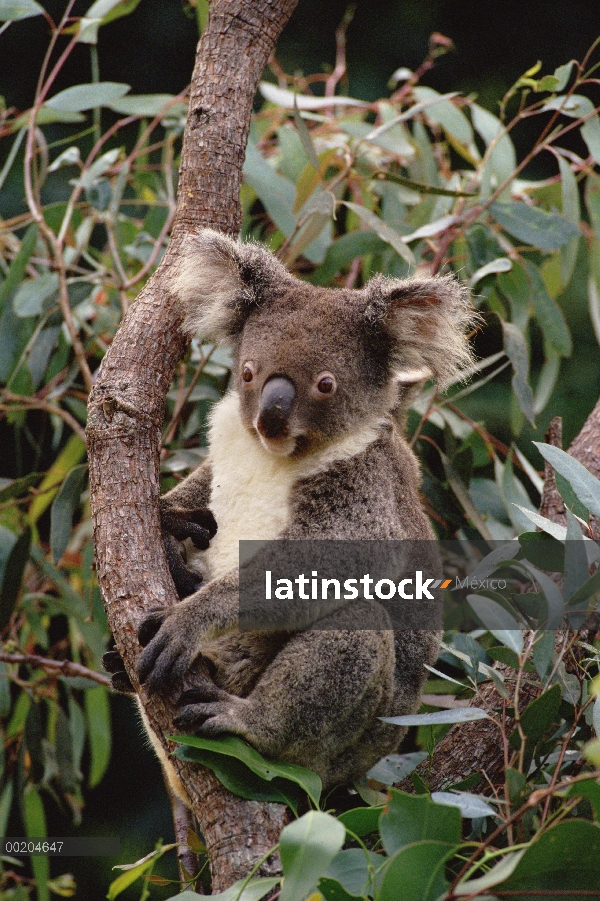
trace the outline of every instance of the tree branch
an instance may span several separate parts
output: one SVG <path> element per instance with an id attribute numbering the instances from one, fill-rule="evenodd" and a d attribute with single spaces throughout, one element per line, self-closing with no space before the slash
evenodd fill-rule
<path id="1" fill-rule="evenodd" d="M 186 233 L 202 224 L 236 235 L 241 221 L 239 191 L 253 100 L 264 68 L 279 35 L 298 0 L 212 0 L 208 24 L 199 44 L 192 81 L 188 117 L 184 136 L 176 214 L 171 239 L 162 263 L 128 312 L 100 368 L 89 402 L 88 433 L 91 500 L 99 580 L 111 628 L 131 679 L 139 694 L 150 722 L 168 753 L 174 747 L 164 737 L 173 732 L 172 705 L 160 698 L 146 696 L 137 682 L 135 664 L 139 651 L 135 630 L 143 611 L 177 601 L 163 550 L 158 510 L 160 441 L 165 399 L 177 363 L 187 347 L 175 301 L 165 288 Z M 211 864 L 214 891 L 220 891 L 245 874 L 276 844 L 286 816 L 284 806 L 244 801 L 228 793 L 210 771 L 174 760 L 174 765 L 187 791 L 206 844 Z M 279 864 L 268 859 L 260 871 L 269 875 Z"/>

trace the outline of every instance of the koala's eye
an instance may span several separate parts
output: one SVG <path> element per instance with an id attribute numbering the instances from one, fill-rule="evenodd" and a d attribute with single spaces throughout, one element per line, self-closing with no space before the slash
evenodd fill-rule
<path id="1" fill-rule="evenodd" d="M 252 366 L 245 364 L 242 370 L 242 379 L 246 384 L 252 381 L 254 376 L 254 372 Z"/>
<path id="2" fill-rule="evenodd" d="M 336 389 L 336 382 L 334 376 L 330 373 L 323 373 L 318 377 L 317 388 L 320 395 L 330 395 L 334 393 Z"/>

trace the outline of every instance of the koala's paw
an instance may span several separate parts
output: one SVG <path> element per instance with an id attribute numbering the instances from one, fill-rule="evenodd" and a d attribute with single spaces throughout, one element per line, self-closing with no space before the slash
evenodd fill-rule
<path id="1" fill-rule="evenodd" d="M 181 604 L 174 607 L 160 608 L 152 611 L 143 618 L 138 630 L 138 640 L 144 649 L 138 661 L 137 668 L 140 681 L 149 692 L 169 691 L 180 682 L 191 665 L 196 655 L 196 649 L 190 639 L 190 629 L 185 617 L 178 616 Z"/>
<path id="2" fill-rule="evenodd" d="M 135 691 L 127 673 L 120 653 L 115 649 L 105 652 L 102 658 L 102 664 L 104 668 L 111 676 L 111 685 L 114 690 L 120 693 L 129 694 L 135 694 Z"/>
<path id="3" fill-rule="evenodd" d="M 248 738 L 248 726 L 246 720 L 250 711 L 250 701 L 227 693 L 207 680 L 198 686 L 184 691 L 178 700 L 179 711 L 174 719 L 174 725 L 186 733 L 192 733 L 208 737 L 231 733 Z"/>
<path id="4" fill-rule="evenodd" d="M 193 509 L 175 508 L 161 509 L 161 522 L 163 530 L 171 535 L 180 542 L 188 538 L 192 540 L 194 546 L 201 550 L 206 550 L 209 546 L 210 541 L 217 532 L 217 524 L 213 514 L 206 506 Z"/>
<path id="5" fill-rule="evenodd" d="M 193 594 L 201 587 L 203 580 L 199 574 L 187 567 L 186 563 L 187 559 L 184 546 L 178 540 L 168 533 L 163 532 L 163 540 L 170 572 L 174 582 L 178 595 L 181 600 Z"/>

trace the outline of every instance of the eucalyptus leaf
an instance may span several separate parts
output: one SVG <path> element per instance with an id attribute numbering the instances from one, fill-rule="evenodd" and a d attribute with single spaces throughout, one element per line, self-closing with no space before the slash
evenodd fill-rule
<path id="1" fill-rule="evenodd" d="M 385 722 L 401 726 L 421 726 L 471 722 L 489 717 L 485 710 L 475 707 L 468 707 L 466 708 L 461 708 L 441 710 L 431 713 L 403 715 L 392 717 L 381 717 L 380 719 Z"/>
<path id="2" fill-rule="evenodd" d="M 482 797 L 465 792 L 455 792 L 440 791 L 431 793 L 431 798 L 437 803 L 459 808 L 461 815 L 465 818 L 475 818 L 491 816 L 496 816 L 496 811 Z"/>
<path id="3" fill-rule="evenodd" d="M 521 715 L 521 726 L 527 738 L 533 742 L 538 742 L 550 729 L 557 719 L 561 701 L 561 685 L 555 684 L 530 703 Z"/>
<path id="4" fill-rule="evenodd" d="M 18 317 L 40 316 L 45 301 L 58 291 L 58 275 L 54 273 L 44 273 L 36 278 L 28 280 L 22 283 L 13 296 L 13 310 Z"/>
<path id="5" fill-rule="evenodd" d="M 43 14 L 44 10 L 42 6 L 34 0 L 0 0 L 0 21 L 16 21 Z"/>
<path id="6" fill-rule="evenodd" d="M 130 86 L 124 83 L 108 82 L 91 83 L 75 85 L 60 92 L 45 102 L 45 106 L 53 110 L 70 113 L 83 111 L 97 107 L 106 106 L 122 97 L 130 90 Z"/>
<path id="7" fill-rule="evenodd" d="M 74 467 L 66 476 L 52 504 L 51 510 L 50 543 L 54 563 L 58 563 L 66 549 L 71 535 L 74 514 L 80 505 L 81 495 L 87 470 L 87 464 L 81 464 Z"/>
<path id="8" fill-rule="evenodd" d="M 450 848 L 460 841 L 461 832 L 460 813 L 455 807 L 437 804 L 427 795 L 411 795 L 391 788 L 389 800 L 380 819 L 380 831 L 383 845 L 387 854 L 391 856 L 401 849 L 421 841 L 429 840 L 444 843 Z"/>
<path id="9" fill-rule="evenodd" d="M 600 829 L 597 825 L 578 819 L 559 823 L 536 837 L 520 858 L 512 874 L 500 884 L 503 897 L 516 893 L 533 897 L 550 897 L 559 886 L 563 898 L 570 899 L 578 896 L 581 891 L 591 895 L 600 893 L 600 869 L 597 864 L 600 857 Z"/>
<path id="10" fill-rule="evenodd" d="M 282 793 L 285 789 L 284 783 L 289 782 L 305 791 L 314 803 L 318 804 L 322 787 L 318 775 L 309 769 L 296 765 L 265 759 L 253 748 L 236 735 L 227 735 L 217 739 L 210 739 L 197 736 L 173 736 L 172 740 L 185 747 L 176 751 L 177 756 L 193 759 L 210 767 L 216 772 L 215 766 L 219 769 L 218 776 L 227 778 L 227 759 L 237 761 L 243 768 L 233 766 L 232 777 L 237 778 L 244 771 L 254 773 L 263 783 L 262 791 L 267 791 L 269 783 L 273 783 L 273 790 L 277 796 L 277 800 L 282 800 Z"/>
<path id="11" fill-rule="evenodd" d="M 579 462 L 562 450 L 554 446 L 537 442 L 533 442 L 547 462 L 568 481 L 578 498 L 590 512 L 600 517 L 600 481 L 595 477 Z"/>
<path id="12" fill-rule="evenodd" d="M 502 606 L 484 595 L 471 594 L 467 596 L 467 601 L 484 627 L 492 634 L 518 654 L 522 653 L 523 641 L 519 624 L 513 616 Z"/>
<path id="13" fill-rule="evenodd" d="M 529 383 L 529 356 L 527 344 L 523 333 L 511 322 L 501 321 L 504 338 L 504 346 L 506 353 L 510 360 L 513 368 L 512 386 L 521 410 L 530 422 L 534 423 L 535 413 L 533 392 Z"/>
<path id="14" fill-rule="evenodd" d="M 280 836 L 279 847 L 284 876 L 283 886 L 280 895 L 280 901 L 303 901 L 315 888 L 320 877 L 324 876 L 333 860 L 342 847 L 345 837 L 345 827 L 332 816 L 320 811 L 310 811 L 284 828 Z"/>
<path id="15" fill-rule="evenodd" d="M 385 223 L 374 213 L 363 206 L 349 201 L 344 201 L 344 205 L 351 209 L 367 227 L 372 229 L 378 237 L 394 248 L 399 255 L 410 265 L 415 265 L 416 262 L 412 252 L 401 235 Z"/>
<path id="16" fill-rule="evenodd" d="M 532 207 L 518 201 L 501 203 L 497 201 L 490 205 L 489 210 L 500 226 L 516 239 L 545 251 L 560 249 L 573 238 L 579 236 L 579 230 L 564 218 L 552 213 L 548 213 L 537 207 Z"/>
<path id="17" fill-rule="evenodd" d="M 453 851 L 452 847 L 443 842 L 428 840 L 424 840 L 399 850 L 392 858 L 385 870 L 377 897 L 379 901 L 432 901 L 445 897 L 448 883 L 445 877 L 445 863 L 447 858 Z"/>

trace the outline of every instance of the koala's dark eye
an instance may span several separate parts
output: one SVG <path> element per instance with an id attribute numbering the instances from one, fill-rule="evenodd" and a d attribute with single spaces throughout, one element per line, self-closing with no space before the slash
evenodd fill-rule
<path id="1" fill-rule="evenodd" d="M 330 395 L 334 393 L 336 389 L 336 382 L 334 376 L 329 373 L 324 373 L 318 378 L 317 387 L 319 394 L 326 395 Z"/>
<path id="2" fill-rule="evenodd" d="M 253 380 L 254 374 L 252 367 L 248 365 L 245 365 L 242 370 L 242 379 L 245 383 L 249 383 Z"/>

